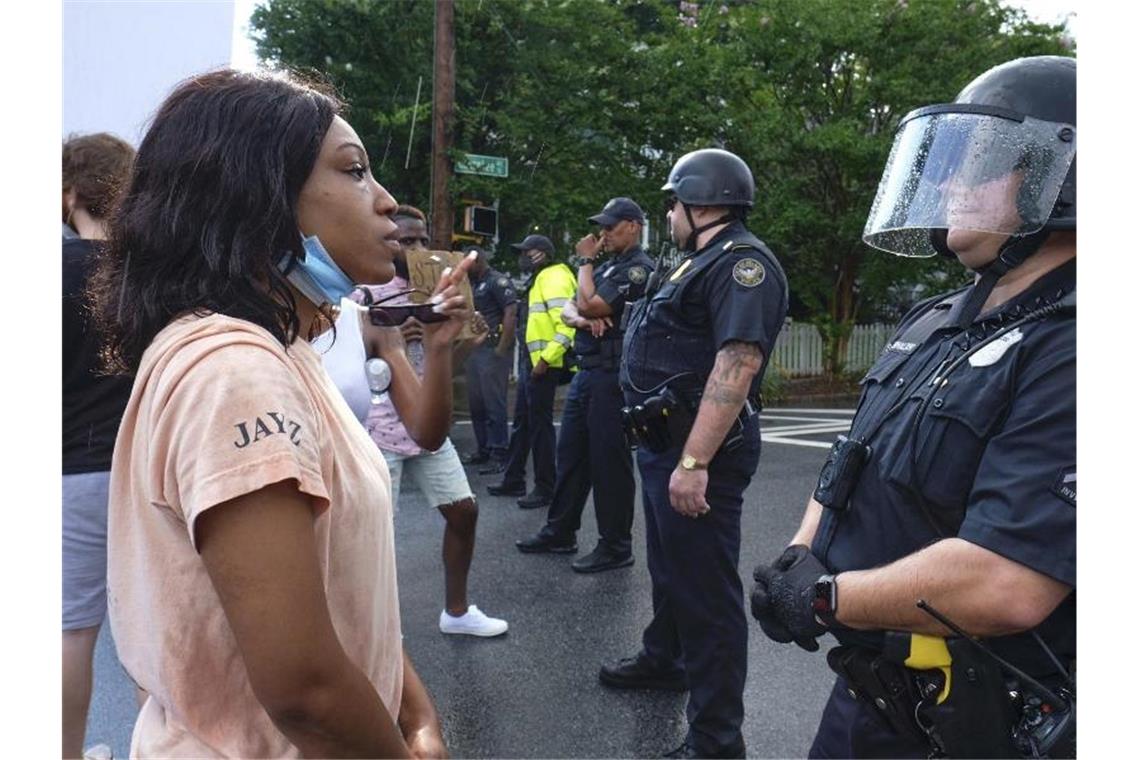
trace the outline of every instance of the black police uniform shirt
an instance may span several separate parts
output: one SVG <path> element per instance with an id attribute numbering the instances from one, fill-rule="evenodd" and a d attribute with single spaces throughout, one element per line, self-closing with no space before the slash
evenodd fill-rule
<path id="1" fill-rule="evenodd" d="M 628 403 L 638 403 L 667 385 L 683 392 L 701 391 L 714 365 L 717 351 L 732 340 L 759 345 L 766 365 L 788 309 L 788 286 L 783 270 L 769 248 L 737 221 L 728 225 L 701 249 L 685 258 L 669 271 L 660 273 L 659 286 L 634 307 L 629 319 L 623 348 L 622 385 Z M 749 395 L 758 394 L 763 368 L 755 377 Z"/>
<path id="2" fill-rule="evenodd" d="M 579 358 L 579 366 L 587 369 L 597 367 L 616 369 L 620 361 L 624 333 L 620 323 L 626 303 L 633 303 L 644 296 L 648 280 L 656 265 L 639 244 L 618 256 L 610 258 L 594 266 L 593 281 L 596 293 L 611 309 L 614 325 L 600 337 L 595 337 L 589 329 L 578 328 L 575 333 L 574 350 Z"/>
<path id="3" fill-rule="evenodd" d="M 474 308 L 484 319 L 492 336 L 498 334 L 506 308 L 519 302 L 519 298 L 513 284 L 508 276 L 493 269 L 488 268 L 481 279 L 473 280 L 473 294 Z"/>
<path id="4" fill-rule="evenodd" d="M 953 327 L 969 288 L 920 303 L 904 319 L 896 335 L 861 382 L 863 391 L 849 437 L 864 440 L 873 451 L 843 512 L 825 509 L 811 550 L 833 572 L 878 567 L 918 551 L 942 537 L 956 536 L 1076 588 L 1076 317 L 1057 315 L 1025 324 L 986 344 L 947 374 L 949 363 L 1028 313 L 1075 290 L 1076 260 L 1051 271 L 1009 302 L 977 318 L 967 331 Z M 1075 657 L 1075 592 L 1037 630 L 1060 658 Z M 1039 645 L 1026 634 L 992 639 L 995 650 L 1037 677 L 1055 672 Z M 881 636 L 840 631 L 835 634 L 841 642 L 877 646 Z"/>

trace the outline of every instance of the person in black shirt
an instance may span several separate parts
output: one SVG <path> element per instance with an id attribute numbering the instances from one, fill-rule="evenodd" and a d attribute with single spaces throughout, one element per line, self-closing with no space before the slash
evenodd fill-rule
<path id="1" fill-rule="evenodd" d="M 470 272 L 475 310 L 483 317 L 488 329 L 487 337 L 475 347 L 466 362 L 467 389 L 471 419 L 477 443 L 477 451 L 463 458 L 463 464 L 490 464 L 480 473 L 489 474 L 501 472 L 505 464 L 508 441 L 507 418 L 507 391 L 511 354 L 515 337 L 519 299 L 512 282 L 506 275 L 491 268 L 488 262 L 490 255 L 484 248 L 472 247 L 478 257 Z"/>
<path id="2" fill-rule="evenodd" d="M 101 375 L 99 371 L 101 342 L 88 319 L 84 294 L 99 242 L 107 238 L 106 220 L 129 173 L 135 152 L 129 144 L 110 134 L 100 133 L 70 138 L 63 146 L 63 225 L 73 227 L 79 237 L 63 239 L 62 357 L 63 575 L 63 698 L 62 729 L 64 758 L 81 757 L 93 679 L 92 659 L 98 633 L 106 614 L 107 497 L 112 455 L 119 424 L 133 385 L 130 377 Z"/>
<path id="3" fill-rule="evenodd" d="M 990 69 L 964 88 L 954 103 L 919 108 L 903 118 L 863 235 L 869 245 L 903 256 L 951 255 L 977 274 L 973 286 L 925 300 L 912 309 L 863 381 L 863 393 L 849 433 L 834 445 L 797 534 L 776 561 L 756 567 L 751 609 L 769 638 L 816 651 L 819 636 L 831 632 L 840 643 L 827 656 L 838 676 L 808 756 L 815 757 L 1074 757 L 1075 721 L 1045 733 L 1075 710 L 1076 602 L 1076 60 L 1047 56 L 1015 60 Z M 1021 672 L 1015 673 L 954 634 L 985 638 L 989 649 Z"/>
<path id="4" fill-rule="evenodd" d="M 645 213 L 631 198 L 611 198 L 601 212 L 588 220 L 602 228 L 601 234 L 584 236 L 575 247 L 579 256 L 578 287 L 575 299 L 563 309 L 562 321 L 576 328 L 574 344 L 578 367 L 565 402 L 557 448 L 556 484 L 546 523 L 536 536 L 515 542 L 521 552 L 571 553 L 576 550 L 576 535 L 587 498 L 592 490 L 600 537 L 594 551 L 570 564 L 574 571 L 584 573 L 598 572 L 632 565 L 631 534 L 635 488 L 632 460 L 622 429 L 621 412 L 623 401 L 618 375 L 624 333 L 619 323 L 626 304 L 641 299 L 654 264 L 640 245 Z M 613 255 L 603 263 L 598 262 L 603 249 Z"/>

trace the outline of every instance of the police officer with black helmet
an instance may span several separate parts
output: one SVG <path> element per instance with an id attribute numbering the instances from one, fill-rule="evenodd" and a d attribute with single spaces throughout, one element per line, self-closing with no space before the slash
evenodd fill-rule
<path id="1" fill-rule="evenodd" d="M 738 562 L 743 494 L 758 465 L 760 450 L 758 419 L 760 382 L 788 308 L 787 279 L 772 252 L 744 226 L 745 215 L 754 203 L 755 185 L 750 169 L 737 155 L 716 148 L 690 152 L 676 162 L 663 189 L 668 195 L 670 236 L 685 255 L 672 269 L 655 271 L 644 298 L 631 309 L 624 341 L 621 381 L 625 397 L 627 430 L 637 442 L 646 524 L 648 564 L 652 582 L 654 612 L 637 655 L 601 668 L 600 680 L 609 687 L 690 690 L 686 741 L 668 757 L 745 757 L 742 729 L 748 634 Z"/>
<path id="2" fill-rule="evenodd" d="M 751 609 L 769 638 L 815 651 L 819 635 L 830 632 L 840 643 L 827 656 L 838 677 L 808 756 L 1072 757 L 1075 751 L 1076 473 L 1076 61 L 1049 56 L 1017 59 L 988 70 L 964 88 L 954 103 L 918 109 L 903 118 L 864 232 L 867 244 L 903 256 L 951 254 L 977 274 L 973 285 L 917 304 L 863 381 L 863 393 L 850 432 L 833 446 L 801 525 L 788 547 L 774 562 L 756 567 Z"/>

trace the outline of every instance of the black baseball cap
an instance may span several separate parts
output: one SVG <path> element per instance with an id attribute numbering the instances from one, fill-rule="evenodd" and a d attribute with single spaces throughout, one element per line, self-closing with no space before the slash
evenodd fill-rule
<path id="1" fill-rule="evenodd" d="M 540 250 L 552 256 L 555 252 L 555 247 L 551 240 L 546 236 L 535 234 L 527 236 L 521 243 L 511 244 L 511 248 L 524 252 L 533 249 Z"/>
<path id="2" fill-rule="evenodd" d="M 624 197 L 615 197 L 608 201 L 601 212 L 588 218 L 590 222 L 598 225 L 609 226 L 623 220 L 629 220 L 644 224 L 645 215 L 640 206 L 630 198 Z"/>

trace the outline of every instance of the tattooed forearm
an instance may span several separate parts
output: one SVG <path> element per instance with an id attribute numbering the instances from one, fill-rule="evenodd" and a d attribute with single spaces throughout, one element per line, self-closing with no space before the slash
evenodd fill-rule
<path id="1" fill-rule="evenodd" d="M 752 381 L 762 364 L 762 353 L 756 344 L 737 342 L 731 342 L 725 344 L 718 352 L 715 364 L 706 385 L 702 401 L 722 405 L 743 405 Z"/>
<path id="2" fill-rule="evenodd" d="M 714 456 L 744 404 L 752 381 L 762 365 L 763 357 L 757 345 L 738 342 L 732 342 L 724 345 L 718 352 L 714 367 L 706 384 L 697 416 L 683 451 L 701 461 L 708 462 Z"/>

